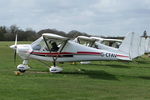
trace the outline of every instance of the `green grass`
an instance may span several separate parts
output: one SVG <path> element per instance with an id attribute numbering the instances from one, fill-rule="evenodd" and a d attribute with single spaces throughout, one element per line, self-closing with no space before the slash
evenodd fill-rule
<path id="1" fill-rule="evenodd" d="M 61 65 L 64 69 L 63 73 L 57 74 L 53 74 L 48 72 L 48 68 L 43 64 L 35 60 L 31 60 L 30 63 L 31 69 L 22 75 L 16 76 L 14 73 L 18 64 L 22 63 L 22 61 L 18 56 L 16 64 L 14 64 L 13 59 L 13 51 L 8 47 L 14 42 L 0 42 L 0 100 L 150 100 L 150 58 L 145 56 L 137 59 L 132 62 L 107 61 L 95 61 L 88 65 L 82 65 L 78 63 L 74 65 L 70 64 L 72 63 L 59 64 L 60 67 Z M 46 72 L 44 73 L 38 73 L 40 72 Z M 52 65 L 51 63 L 48 64 Z"/>

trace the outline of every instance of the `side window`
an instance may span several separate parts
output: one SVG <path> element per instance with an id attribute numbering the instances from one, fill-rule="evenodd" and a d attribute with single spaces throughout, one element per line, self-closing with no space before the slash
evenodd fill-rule
<path id="1" fill-rule="evenodd" d="M 37 42 L 36 44 L 33 45 L 32 47 L 34 51 L 40 51 L 40 52 L 58 52 L 62 46 L 62 45 L 64 42 L 58 40 L 56 41 L 56 40 L 48 39 L 46 41 L 47 42 L 47 46 L 45 42 L 43 39 L 40 41 Z M 48 44 L 48 47 L 47 47 Z M 50 50 L 50 51 L 49 50 Z"/>
<path id="2" fill-rule="evenodd" d="M 35 46 L 34 45 L 33 50 L 35 50 L 39 51 L 41 49 L 41 45 L 39 44 Z"/>
<path id="3" fill-rule="evenodd" d="M 43 40 L 40 41 L 36 43 L 32 46 L 33 50 L 38 51 L 42 51 L 43 49 L 44 46 L 45 48 L 45 44 Z"/>
<path id="4" fill-rule="evenodd" d="M 47 51 L 45 49 L 46 45 L 44 41 L 42 40 L 38 42 L 34 45 L 32 46 L 34 47 L 32 47 L 34 51 Z"/>

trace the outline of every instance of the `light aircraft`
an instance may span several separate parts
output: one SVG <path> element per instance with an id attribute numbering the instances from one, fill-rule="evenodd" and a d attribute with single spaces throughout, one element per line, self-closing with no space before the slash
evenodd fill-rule
<path id="1" fill-rule="evenodd" d="M 95 37 L 91 36 L 93 37 L 81 36 L 79 36 L 75 38 L 74 41 L 79 43 L 86 42 L 91 42 L 93 45 L 94 43 L 93 42 L 99 42 L 99 43 L 113 47 L 118 48 L 122 42 L 122 40 L 120 39 L 107 39 L 99 37 Z M 86 45 L 87 45 L 87 44 L 86 43 Z M 91 45 L 92 44 L 90 44 L 90 45 Z"/>
<path id="2" fill-rule="evenodd" d="M 134 33 L 130 33 L 130 34 L 128 33 L 124 40 L 110 39 L 111 40 L 107 39 L 106 41 L 115 41 L 122 42 L 122 44 L 118 47 L 120 48 L 116 48 L 105 45 L 100 42 L 104 40 L 104 39 L 98 37 L 94 37 L 78 36 L 75 40 L 75 42 L 84 44 L 84 45 L 95 48 L 102 50 L 105 50 L 113 52 L 123 52 L 130 55 L 131 60 L 132 59 L 139 56 L 144 55 L 142 54 L 150 52 L 150 38 L 147 38 L 139 36 L 138 35 Z"/>
<path id="3" fill-rule="evenodd" d="M 22 64 L 18 64 L 17 68 L 20 72 L 24 72 L 31 67 L 28 66 L 29 59 L 33 59 L 46 61 L 53 62 L 53 66 L 52 66 L 49 68 L 50 72 L 55 72 L 53 73 L 60 72 L 63 70 L 61 67 L 56 66 L 56 62 L 63 62 L 88 61 L 110 60 L 124 60 L 128 61 L 132 60 L 133 57 L 131 58 L 129 51 L 124 52 L 124 51 L 127 46 L 127 48 L 129 47 L 128 44 L 124 44 L 122 45 L 122 49 L 119 50 L 121 51 L 116 52 L 109 50 L 105 50 L 97 49 L 83 45 L 80 44 L 73 41 L 66 37 L 61 36 L 49 33 L 43 33 L 41 37 L 32 43 L 30 44 L 17 44 L 17 36 L 16 34 L 15 44 L 9 47 L 15 50 L 14 58 L 16 58 L 16 54 L 18 54 L 23 60 Z M 126 41 L 128 42 L 132 41 L 130 40 L 131 41 Z M 132 38 L 130 37 L 129 37 L 127 38 Z"/>
<path id="4" fill-rule="evenodd" d="M 119 48 L 120 44 L 121 46 L 122 40 L 120 39 L 111 39 L 107 38 L 109 39 L 97 37 L 90 37 L 90 38 L 98 40 L 97 42 L 100 42 L 102 44 L 107 45 L 112 47 Z"/>

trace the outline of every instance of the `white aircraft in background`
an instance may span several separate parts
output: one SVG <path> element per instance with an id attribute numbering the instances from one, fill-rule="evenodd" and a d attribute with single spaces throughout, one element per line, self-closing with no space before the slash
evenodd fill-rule
<path id="1" fill-rule="evenodd" d="M 122 43 L 122 45 L 118 52 L 114 52 L 114 51 L 110 49 L 106 50 L 96 49 L 92 47 L 85 46 L 75 42 L 74 41 L 62 36 L 52 34 L 48 33 L 43 33 L 42 36 L 31 44 L 17 44 L 17 36 L 16 34 L 15 44 L 9 47 L 15 50 L 14 58 L 16 58 L 16 54 L 17 54 L 23 59 L 23 63 L 18 65 L 17 68 L 20 72 L 24 72 L 31 67 L 28 66 L 28 61 L 31 59 L 41 60 L 46 61 L 53 62 L 53 66 L 52 66 L 49 68 L 50 72 L 54 72 L 54 73 L 63 71 L 62 70 L 62 68 L 57 66 L 56 67 L 56 62 L 67 62 L 86 61 L 90 61 L 109 60 L 125 60 L 129 61 L 133 59 L 129 51 L 124 51 L 130 46 L 127 46 L 131 44 L 127 43 L 129 44 Z M 131 34 L 126 38 L 131 38 L 132 34 Z M 130 40 L 126 42 L 131 42 L 131 39 L 127 39 Z"/>
<path id="2" fill-rule="evenodd" d="M 109 46 L 102 44 L 102 41 L 105 41 L 105 39 L 97 37 L 93 37 L 79 36 L 74 40 L 75 42 L 91 47 L 96 48 L 102 50 L 108 50 L 112 52 L 123 52 L 127 54 L 129 53 L 131 59 L 132 59 L 139 56 L 144 55 L 142 54 L 150 52 L 150 38 L 147 38 L 136 35 L 138 34 L 132 33 L 128 33 L 124 40 L 112 39 L 106 39 L 106 41 L 113 41 L 122 42 L 122 44 L 118 47 L 120 48 L 117 48 Z"/>
<path id="3" fill-rule="evenodd" d="M 117 51 L 118 53 L 118 49 L 116 48 L 118 44 L 118 46 L 121 44 L 122 40 L 116 39 L 106 39 L 98 37 L 91 37 L 83 36 L 79 36 L 75 38 L 74 41 L 80 44 L 86 45 L 86 46 L 95 48 L 103 50 L 110 50 L 108 51 L 112 50 L 110 51 L 115 52 Z M 82 61 L 79 63 L 84 64 L 89 64 L 92 62 L 88 61 Z M 110 46 L 104 44 L 104 42 L 111 42 L 114 44 Z"/>
<path id="4" fill-rule="evenodd" d="M 82 36 L 78 36 L 78 37 L 74 39 L 74 41 L 79 43 L 86 42 L 84 43 L 89 42 L 95 42 L 95 41 L 100 43 L 106 45 L 113 47 L 118 48 L 120 44 L 121 44 L 123 40 L 119 39 L 107 39 L 99 37 L 95 37 L 91 36 L 93 37 Z M 87 44 L 86 43 L 86 45 L 87 45 Z M 91 44 L 90 43 L 90 45 L 91 45 Z"/>
<path id="5" fill-rule="evenodd" d="M 90 37 L 90 38 L 98 40 L 97 43 L 98 41 L 102 44 L 107 45 L 112 47 L 119 48 L 120 44 L 121 46 L 122 40 L 120 39 L 108 39 L 97 37 Z"/>
<path id="6" fill-rule="evenodd" d="M 74 41 L 80 44 L 82 44 L 86 46 L 95 48 L 105 50 L 112 50 L 110 51 L 114 50 L 118 50 L 119 49 L 109 46 L 108 46 L 104 44 L 101 43 L 105 40 L 104 39 L 97 37 L 90 37 L 82 36 L 78 36 L 78 37 L 74 39 Z M 108 40 L 108 39 L 107 38 L 107 40 Z"/>

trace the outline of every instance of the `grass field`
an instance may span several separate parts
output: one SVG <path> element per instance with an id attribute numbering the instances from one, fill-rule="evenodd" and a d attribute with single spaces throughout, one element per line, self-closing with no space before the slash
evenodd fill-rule
<path id="1" fill-rule="evenodd" d="M 58 64 L 64 68 L 64 72 L 60 74 L 53 74 L 48 72 L 48 68 L 43 64 L 35 60 L 30 60 L 30 66 L 33 68 L 25 73 L 25 74 L 18 76 L 15 75 L 14 72 L 16 70 L 16 66 L 22 62 L 18 56 L 16 64 L 14 64 L 13 59 L 13 51 L 8 47 L 14 42 L 0 42 L 0 100 L 150 100 L 150 58 L 145 56 L 137 59 L 132 62 L 105 61 L 96 61 L 91 64 L 87 65 L 82 65 L 78 63 L 74 65 L 68 63 L 62 64 Z"/>

